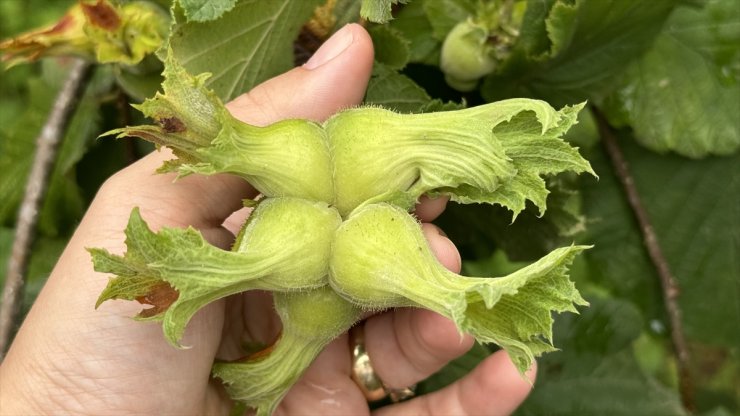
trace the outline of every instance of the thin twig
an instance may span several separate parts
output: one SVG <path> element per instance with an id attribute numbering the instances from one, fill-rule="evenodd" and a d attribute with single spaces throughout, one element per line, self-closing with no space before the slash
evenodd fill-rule
<path id="1" fill-rule="evenodd" d="M 678 304 L 678 299 L 680 292 L 678 284 L 671 272 L 649 218 L 636 187 L 627 162 L 620 148 L 613 130 L 604 116 L 597 107 L 590 107 L 597 122 L 602 143 L 610 159 L 613 168 L 623 188 L 632 211 L 636 218 L 650 259 L 655 268 L 660 279 L 665 307 L 670 322 L 672 343 L 677 359 L 680 393 L 683 406 L 690 412 L 694 412 L 696 408 L 693 381 L 691 376 L 689 351 L 683 329 L 683 324 L 681 318 L 681 310 Z"/>
<path id="2" fill-rule="evenodd" d="M 40 208 L 43 201 L 60 142 L 76 108 L 90 72 L 90 64 L 80 59 L 74 58 L 69 74 L 56 98 L 48 118 L 36 140 L 36 150 L 30 174 L 26 186 L 24 197 L 19 210 L 13 245 L 7 269 L 7 274 L 0 307 L 0 361 L 4 356 L 16 327 L 23 295 L 24 277 L 26 273 Z"/>

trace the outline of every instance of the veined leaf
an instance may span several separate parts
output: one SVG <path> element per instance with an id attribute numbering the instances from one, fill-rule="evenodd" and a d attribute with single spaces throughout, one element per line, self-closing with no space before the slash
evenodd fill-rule
<path id="1" fill-rule="evenodd" d="M 386 23 L 392 19 L 392 9 L 393 5 L 404 4 L 410 0 L 362 0 L 360 12 L 360 16 L 372 22 L 379 23 Z"/>
<path id="2" fill-rule="evenodd" d="M 210 71 L 214 74 L 207 82 L 208 87 L 214 90 L 222 100 L 227 101 L 248 90 L 259 83 L 292 67 L 293 63 L 292 44 L 303 24 L 310 18 L 315 7 L 320 4 L 320 0 L 273 0 L 269 1 L 243 0 L 217 20 L 205 22 L 185 22 L 181 13 L 176 13 L 176 22 L 172 29 L 169 44 L 176 58 L 190 73 L 197 74 Z"/>
<path id="3" fill-rule="evenodd" d="M 372 76 L 368 84 L 365 97 L 364 102 L 368 104 L 377 105 L 400 112 L 419 112 L 431 101 L 431 97 L 427 94 L 425 90 L 408 77 L 393 70 L 383 65 L 376 64 L 373 69 Z"/>
<path id="4" fill-rule="evenodd" d="M 400 32 L 409 42 L 410 62 L 421 63 L 432 65 L 437 65 L 439 62 L 439 52 L 441 45 L 441 41 L 430 35 L 432 32 L 432 27 L 424 9 L 425 1 L 412 1 L 401 9 L 396 18 L 389 23 L 388 26 Z"/>
<path id="5" fill-rule="evenodd" d="M 75 182 L 75 165 L 82 157 L 86 150 L 93 142 L 97 128 L 99 103 L 96 95 L 110 88 L 110 72 L 101 69 L 96 76 L 92 86 L 81 101 L 62 140 L 41 213 L 39 225 L 42 233 L 52 236 L 60 234 L 78 218 L 84 210 L 83 203 L 79 188 Z M 57 65 L 50 62 L 46 70 L 47 79 L 33 79 L 29 81 L 29 104 L 25 111 L 9 129 L 0 134 L 0 193 L 3 197 L 0 201 L 0 222 L 10 224 L 14 219 L 25 189 L 25 183 L 30 171 L 36 145 L 35 139 L 47 117 L 56 94 L 63 80 L 64 70 L 60 71 Z"/>
<path id="6" fill-rule="evenodd" d="M 469 0 L 427 0 L 422 3 L 427 17 L 433 29 L 433 36 L 440 41 L 443 41 L 449 32 L 459 23 L 476 14 L 476 8 L 478 5 L 475 1 Z"/>
<path id="7" fill-rule="evenodd" d="M 399 70 L 406 66 L 410 59 L 409 41 L 404 38 L 398 31 L 387 26 L 376 26 L 368 29 L 373 41 L 375 52 L 375 60 L 392 69 Z"/>
<path id="8" fill-rule="evenodd" d="M 632 65 L 627 73 L 624 86 L 617 94 L 616 99 L 635 131 L 635 138 L 643 145 L 658 152 L 673 151 L 685 156 L 697 158 L 712 154 L 729 154 L 740 148 L 740 124 L 737 119 L 740 112 L 740 8 L 732 2 L 713 0 L 700 10 L 685 7 L 677 9 L 667 23 L 666 29 L 646 55 Z"/>
<path id="9" fill-rule="evenodd" d="M 179 0 L 180 5 L 183 9 L 188 21 L 204 22 L 218 19 L 225 13 L 233 9 L 237 2 L 237 0 Z"/>
<path id="10" fill-rule="evenodd" d="M 516 46 L 511 57 L 503 66 L 501 71 L 488 77 L 481 90 L 485 99 L 492 101 L 513 96 L 521 96 L 543 98 L 555 105 L 569 104 L 598 97 L 613 87 L 613 77 L 621 73 L 632 60 L 637 58 L 650 46 L 675 4 L 673 0 L 644 1 L 640 0 L 558 0 L 552 3 L 544 22 L 547 41 L 543 38 L 543 20 L 535 18 L 543 12 L 540 2 L 530 2 L 530 6 L 536 8 L 524 19 L 522 31 L 525 40 Z"/>
<path id="11" fill-rule="evenodd" d="M 679 300 L 686 336 L 710 345 L 735 347 L 740 344 L 740 268 L 737 258 L 740 228 L 737 197 L 740 193 L 740 156 L 708 158 L 696 161 L 673 155 L 662 156 L 648 152 L 624 137 L 620 140 L 636 185 L 670 267 L 680 286 Z M 598 184 L 588 183 L 584 188 L 584 209 L 589 221 L 588 240 L 596 245 L 587 255 L 595 268 L 594 279 L 618 296 L 629 299 L 641 308 L 646 319 L 665 329 L 662 298 L 656 273 L 646 254 L 637 226 L 611 171 L 605 155 L 597 151 L 590 158 L 601 178 Z"/>
<path id="12" fill-rule="evenodd" d="M 562 351 L 544 356 L 539 360 L 537 386 L 516 415 L 581 415 L 604 414 L 624 416 L 642 414 L 657 414 L 684 415 L 677 393 L 662 385 L 656 380 L 643 374 L 638 365 L 631 347 L 640 334 L 642 327 L 642 318 L 638 310 L 627 301 L 616 299 L 589 299 L 592 305 L 577 317 L 565 315 L 556 321 L 554 328 L 555 342 L 562 347 Z"/>

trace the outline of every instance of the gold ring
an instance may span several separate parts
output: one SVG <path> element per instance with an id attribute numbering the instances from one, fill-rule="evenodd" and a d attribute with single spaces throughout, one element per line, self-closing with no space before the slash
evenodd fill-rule
<path id="1" fill-rule="evenodd" d="M 352 366 L 351 377 L 360 389 L 368 401 L 375 401 L 390 397 L 391 402 L 396 403 L 410 398 L 415 395 L 415 385 L 400 389 L 388 388 L 378 376 L 371 365 L 370 358 L 365 349 L 364 334 L 364 322 L 353 328 L 350 332 L 350 342 L 352 358 Z"/>

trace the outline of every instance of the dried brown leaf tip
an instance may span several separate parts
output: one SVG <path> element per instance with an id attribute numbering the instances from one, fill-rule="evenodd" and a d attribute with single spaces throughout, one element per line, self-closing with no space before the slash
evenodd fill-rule
<path id="1" fill-rule="evenodd" d="M 80 3 L 81 8 L 86 18 L 88 23 L 102 29 L 109 31 L 117 30 L 121 25 L 121 18 L 115 8 L 109 3 L 104 0 L 98 0 L 93 4 L 84 1 Z"/>
<path id="2" fill-rule="evenodd" d="M 136 301 L 144 305 L 152 305 L 152 308 L 143 309 L 138 316 L 140 318 L 150 318 L 158 315 L 166 311 L 179 297 L 179 293 L 167 282 L 162 282 L 151 287 L 149 293 L 142 296 L 136 297 Z"/>
<path id="3" fill-rule="evenodd" d="M 3 53 L 2 60 L 9 67 L 19 63 L 32 62 L 43 56 L 80 55 L 87 57 L 93 57 L 92 48 L 83 29 L 85 22 L 85 17 L 79 6 L 75 5 L 66 12 L 59 21 L 51 25 L 24 33 L 14 38 L 3 40 L 0 44 L 0 49 Z"/>
<path id="4" fill-rule="evenodd" d="M 165 117 L 158 120 L 157 121 L 165 132 L 169 133 L 173 133 L 184 132 L 186 129 L 186 127 L 182 120 L 176 117 Z"/>

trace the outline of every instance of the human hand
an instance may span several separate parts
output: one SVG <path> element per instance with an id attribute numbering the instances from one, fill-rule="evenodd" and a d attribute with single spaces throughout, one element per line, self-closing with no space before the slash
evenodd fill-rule
<path id="1" fill-rule="evenodd" d="M 199 312 L 190 322 L 183 343 L 193 348 L 175 351 L 164 339 L 159 325 L 134 322 L 129 317 L 140 311 L 140 305 L 123 301 L 106 302 L 95 312 L 95 300 L 106 284 L 109 276 L 94 272 L 85 247 L 103 247 L 116 254 L 125 251 L 123 232 L 131 209 L 137 205 L 152 228 L 194 226 L 213 244 L 226 249 L 248 213 L 241 206 L 241 199 L 255 196 L 256 191 L 239 178 L 223 175 L 208 177 L 189 176 L 174 183 L 172 175 L 154 175 L 155 169 L 172 154 L 166 150 L 150 155 L 115 175 L 102 187 L 59 261 L 18 334 L 0 370 L 0 407 L 4 414 L 54 414 L 58 413 L 93 414 L 227 414 L 231 405 L 218 381 L 208 378 L 214 359 L 236 359 L 243 342 L 271 342 L 279 327 L 267 293 L 251 292 L 214 302 Z M 336 34 L 307 64 L 266 82 L 230 103 L 227 108 L 238 118 L 250 124 L 265 125 L 286 118 L 303 118 L 321 121 L 342 108 L 361 102 L 372 66 L 372 43 L 363 28 L 351 24 Z M 390 388 L 402 388 L 422 380 L 471 347 L 473 340 L 468 336 L 461 338 L 453 322 L 426 310 L 400 309 L 369 317 L 365 324 L 366 348 L 377 374 Z M 518 406 L 530 390 L 530 383 L 523 379 L 503 351 L 490 356 L 462 380 L 440 391 L 376 410 L 376 414 L 508 414 Z M 284 399 L 277 414 L 369 414 L 367 401 L 350 377 L 350 352 L 346 334 L 331 342 Z M 424 224 L 424 233 L 442 264 L 457 272 L 461 261 L 455 247 L 435 226 Z M 444 208 L 444 201 L 426 201 L 417 208 L 417 216 L 425 222 L 434 219 Z"/>

